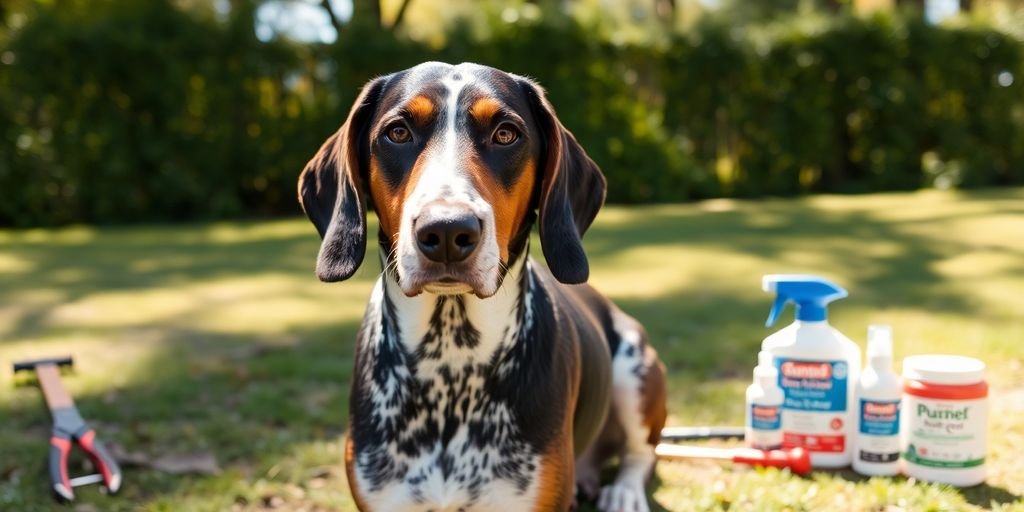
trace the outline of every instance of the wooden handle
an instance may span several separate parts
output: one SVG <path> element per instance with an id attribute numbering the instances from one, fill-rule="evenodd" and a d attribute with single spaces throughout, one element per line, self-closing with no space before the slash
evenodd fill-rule
<path id="1" fill-rule="evenodd" d="M 59 371 L 56 365 L 52 364 L 44 364 L 36 367 L 36 373 L 49 409 L 56 409 L 69 407 L 73 407 L 73 401 L 70 395 L 64 387 L 61 381 Z"/>

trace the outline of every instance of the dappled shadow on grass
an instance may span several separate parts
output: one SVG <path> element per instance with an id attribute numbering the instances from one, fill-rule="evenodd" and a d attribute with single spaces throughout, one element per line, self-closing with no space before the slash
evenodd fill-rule
<path id="1" fill-rule="evenodd" d="M 341 465 L 340 440 L 346 423 L 349 374 L 352 369 L 352 347 L 363 305 L 346 312 L 354 296 L 367 297 L 374 270 L 364 271 L 342 289 L 318 283 L 312 273 L 318 242 L 314 230 L 302 221 L 105 230 L 94 236 L 6 243 L 4 254 L 28 265 L 24 271 L 6 275 L 0 290 L 0 315 L 0 355 L 16 358 L 67 354 L 76 356 L 76 372 L 64 377 L 82 413 L 104 439 L 130 451 L 148 454 L 213 452 L 226 472 L 214 477 L 170 475 L 140 468 L 127 468 L 124 488 L 117 497 L 103 497 L 93 488 L 82 489 L 79 499 L 103 510 L 137 510 L 141 506 L 182 509 L 179 500 L 191 497 L 200 510 L 225 510 L 237 503 L 258 508 L 262 493 L 274 492 L 273 482 L 310 480 L 278 469 L 283 466 L 301 469 L 310 461 L 333 468 L 316 477 L 333 491 L 325 506 L 336 509 L 349 503 Z M 50 420 L 38 388 L 25 386 L 1 394 L 0 413 L 0 510 L 41 510 L 50 505 L 44 470 Z M 287 295 L 300 313 L 283 314 L 275 310 L 275 295 Z M 339 311 L 308 322 L 301 310 L 323 301 L 316 311 Z M 273 286 L 231 287 L 268 277 L 280 276 Z M 281 323 L 261 333 L 264 316 Z M 75 303 L 82 316 L 61 316 Z M 323 446 L 331 447 L 328 453 L 298 455 Z M 250 312 L 232 312 L 237 303 Z M 97 305 L 97 297 L 117 296 Z M 153 308 L 140 317 L 139 308 Z M 231 320 L 216 318 L 231 313 Z"/>
<path id="2" fill-rule="evenodd" d="M 226 473 L 218 477 L 176 476 L 138 468 L 126 468 L 123 490 L 117 497 L 106 497 L 89 488 L 79 493 L 81 500 L 104 510 L 136 510 L 139 506 L 169 496 L 181 499 L 206 481 L 221 481 L 203 501 L 205 510 L 223 510 L 235 503 L 256 503 L 262 498 L 231 483 L 238 478 L 249 483 L 267 478 L 268 469 L 296 455 L 296 447 L 313 443 L 338 443 L 345 425 L 352 342 L 357 326 L 349 323 L 313 332 L 295 331 L 296 343 L 253 347 L 240 338 L 187 330 L 168 332 L 144 361 L 135 362 L 137 377 L 112 389 L 75 394 L 77 407 L 105 441 L 116 443 L 127 451 L 147 454 L 213 452 Z M 9 488 L 0 494 L 0 508 L 7 510 L 37 510 L 50 501 L 44 477 L 49 417 L 39 391 L 32 386 L 23 386 L 12 392 L 26 399 L 29 394 L 40 398 L 0 402 L 0 446 L 6 455 L 0 463 L 0 477 Z M 115 372 L 116 368 L 100 369 L 81 367 L 64 379 L 71 383 L 98 371 Z M 341 495 L 346 489 L 340 470 L 328 472 L 328 483 Z M 341 468 L 340 449 L 328 464 Z M 302 476 L 289 475 L 284 478 L 303 481 Z"/>
<path id="3" fill-rule="evenodd" d="M 45 351 L 103 350 L 102 340 L 110 338 L 109 350 L 126 350 L 122 368 L 113 353 L 106 367 L 79 366 L 76 378 L 102 380 L 96 373 L 129 374 L 114 384 L 100 382 L 76 396 L 79 406 L 103 436 L 134 452 L 213 450 L 228 473 L 219 477 L 176 477 L 145 470 L 128 470 L 124 495 L 111 499 L 84 493 L 100 510 L 134 509 L 138 503 L 161 503 L 191 494 L 205 496 L 211 509 L 228 508 L 236 501 L 254 505 L 271 470 L 308 444 L 338 442 L 345 421 L 353 342 L 370 284 L 378 269 L 373 246 L 356 280 L 333 286 L 318 284 L 311 274 L 319 240 L 304 221 L 100 231 L 93 239 L 9 243 L 3 253 L 27 266 L 25 271 L 0 275 L 0 307 L 12 308 L 6 324 L 0 314 L 0 351 L 8 340 Z M 689 424 L 697 408 L 712 409 L 707 421 L 733 421 L 742 404 L 741 388 L 748 380 L 761 339 L 772 330 L 762 327 L 771 299 L 759 291 L 761 273 L 797 270 L 828 274 L 850 287 L 852 296 L 836 307 L 837 319 L 864 310 L 900 308 L 967 318 L 992 314 L 948 285 L 935 263 L 974 248 L 952 236 L 938 238 L 923 234 L 915 227 L 981 213 L 935 212 L 907 220 L 885 220 L 870 208 L 823 208 L 812 201 L 765 201 L 709 211 L 690 206 L 613 209 L 586 234 L 594 281 L 641 270 L 642 282 L 600 288 L 644 324 L 670 372 L 670 412 Z M 0 402 L 0 452 L 11 455 L 0 461 L 0 508 L 31 509 L 49 501 L 41 479 L 49 420 L 37 390 L 22 388 Z M 121 293 L 99 324 L 59 316 L 65 305 L 90 302 L 96 295 Z M 185 304 L 128 322 L 123 319 L 142 305 L 131 299 L 162 290 L 179 292 Z M 331 301 L 328 307 L 281 318 L 265 332 L 260 323 L 278 294 L 293 298 L 300 312 L 321 301 Z M 256 282 L 269 276 L 284 280 L 239 291 L 212 303 L 189 288 L 212 283 L 214 295 L 224 281 Z M 1009 503 L 1019 498 L 1007 489 L 985 486 L 958 492 L 972 504 Z M 196 320 L 207 310 L 224 316 L 223 305 L 239 304 L 244 311 L 211 327 Z M 62 344 L 61 338 L 83 332 L 100 340 L 99 345 Z M 341 472 L 330 479 L 338 494 L 330 506 L 348 506 Z M 662 260 L 637 263 L 631 257 L 656 252 Z M 1023 215 L 1024 209 L 1008 201 L 1000 213 Z M 126 354 L 140 344 L 146 348 L 141 354 Z M 857 481 L 852 474 L 838 472 L 837 477 Z M 995 246 L 990 250 L 1017 251 L 1013 247 Z M 670 482 L 655 482 L 652 488 L 674 485 Z M 541 260 L 539 241 L 531 246 Z M 240 488 L 232 479 L 253 484 Z"/>
<path id="4" fill-rule="evenodd" d="M 865 301 L 869 301 L 878 308 L 909 306 L 926 308 L 934 312 L 971 313 L 978 305 L 969 303 L 959 291 L 945 286 L 946 277 L 936 271 L 934 264 L 953 255 L 969 251 L 973 247 L 949 237 L 941 240 L 923 235 L 907 227 L 916 224 L 940 223 L 947 218 L 945 214 L 930 215 L 923 218 L 901 221 L 883 220 L 870 210 L 825 210 L 807 201 L 768 201 L 741 204 L 730 210 L 700 213 L 695 210 L 657 209 L 641 209 L 642 215 L 629 216 L 628 221 L 604 225 L 587 234 L 588 252 L 595 260 L 612 259 L 625 250 L 634 247 L 674 246 L 684 253 L 689 249 L 704 249 L 748 255 L 781 263 L 788 254 L 801 253 L 820 256 L 820 260 L 801 263 L 798 268 L 812 272 L 822 272 L 826 269 L 841 269 L 840 280 Z M 1019 206 L 1000 209 L 1001 214 L 1024 214 L 1024 209 Z M 763 273 L 792 270 L 795 265 L 783 267 L 776 262 L 777 268 L 764 268 Z M 953 216 L 960 220 L 971 215 L 992 215 L 993 211 Z M 1020 261 L 1016 269 L 1024 273 L 1024 252 L 1019 252 Z M 994 247 L 987 250 L 1018 252 L 1004 247 Z M 893 287 L 891 283 L 907 283 L 906 287 Z M 750 287 L 759 287 L 759 282 L 753 279 Z M 708 281 L 707 288 L 713 290 L 716 284 Z M 671 271 L 673 264 L 665 263 L 666 270 Z"/>
<path id="5" fill-rule="evenodd" d="M 262 233 L 257 223 L 239 224 L 232 237 L 221 234 L 217 226 L 171 227 L 117 229 L 101 232 L 102 242 L 97 244 L 92 236 L 76 237 L 39 242 L 9 243 L 4 250 L 10 256 L 30 266 L 28 271 L 3 275 L 4 284 L 0 291 L 0 297 L 12 306 L 9 293 L 44 290 L 50 292 L 48 299 L 37 303 L 21 300 L 16 322 L 0 332 L 3 339 L 15 339 L 36 334 L 46 325 L 46 321 L 57 306 L 72 303 L 92 294 L 175 288 L 222 278 L 261 275 L 270 272 L 312 276 L 313 262 L 319 243 L 312 231 L 289 229 L 294 223 L 274 222 L 268 233 Z"/>

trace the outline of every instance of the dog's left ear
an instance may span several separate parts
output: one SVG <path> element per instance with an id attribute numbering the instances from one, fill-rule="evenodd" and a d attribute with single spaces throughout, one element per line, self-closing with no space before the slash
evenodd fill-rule
<path id="1" fill-rule="evenodd" d="M 542 131 L 546 142 L 543 154 L 543 174 L 541 178 L 538 209 L 541 245 L 549 268 L 556 279 L 565 284 L 577 284 L 586 282 L 589 276 L 589 265 L 580 239 L 593 221 L 604 202 L 606 194 L 606 181 L 600 169 L 590 158 L 569 131 L 562 125 L 540 86 L 528 79 L 516 77 L 531 104 L 532 112 Z"/>
<path id="2" fill-rule="evenodd" d="M 364 258 L 366 245 L 366 208 L 363 194 L 366 160 L 363 148 L 366 144 L 366 131 L 387 77 L 381 77 L 368 83 L 357 98 L 344 125 L 324 143 L 318 152 L 306 165 L 299 178 L 298 187 L 299 202 L 310 220 L 314 224 L 322 239 L 316 266 L 316 274 L 322 282 L 335 282 L 347 279 L 355 273 Z"/>

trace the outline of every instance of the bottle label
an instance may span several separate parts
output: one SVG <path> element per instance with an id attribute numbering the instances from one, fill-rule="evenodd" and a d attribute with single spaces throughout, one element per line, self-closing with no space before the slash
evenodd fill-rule
<path id="1" fill-rule="evenodd" d="M 778 406 L 751 404 L 747 412 L 746 444 L 753 448 L 765 450 L 776 449 L 782 447 L 781 415 L 782 409 Z"/>
<path id="2" fill-rule="evenodd" d="M 777 358 L 776 362 L 779 372 L 779 384 L 785 395 L 784 408 L 805 411 L 847 411 L 847 395 L 848 367 L 845 361 L 808 361 Z"/>
<path id="3" fill-rule="evenodd" d="M 899 431 L 900 401 L 885 401 L 861 399 L 859 413 L 859 429 L 860 435 L 857 445 L 857 456 L 862 462 L 881 463 L 896 462 L 899 458 Z"/>
<path id="4" fill-rule="evenodd" d="M 899 431 L 900 401 L 880 401 L 861 399 L 860 404 L 860 425 L 859 430 L 861 434 L 876 436 L 893 436 L 898 435 Z"/>
<path id="5" fill-rule="evenodd" d="M 846 450 L 847 407 L 849 367 L 843 360 L 803 360 L 776 358 L 775 364 L 779 371 L 779 385 L 785 396 L 782 415 L 784 448 L 803 447 L 813 452 L 841 453 Z"/>
<path id="6" fill-rule="evenodd" d="M 904 445 L 903 455 L 906 461 L 918 465 L 936 468 L 970 468 L 984 464 L 986 455 L 987 399 L 947 400 L 919 397 L 905 394 L 902 422 Z"/>
<path id="7" fill-rule="evenodd" d="M 751 404 L 750 409 L 751 427 L 756 430 L 777 430 L 781 428 L 781 412 L 779 406 L 774 406 Z"/>

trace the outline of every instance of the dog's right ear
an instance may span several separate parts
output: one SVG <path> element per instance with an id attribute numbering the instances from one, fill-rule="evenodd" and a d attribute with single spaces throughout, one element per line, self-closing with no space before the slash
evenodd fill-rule
<path id="1" fill-rule="evenodd" d="M 347 279 L 355 273 L 364 258 L 366 246 L 366 208 L 363 192 L 363 182 L 366 175 L 367 156 L 364 149 L 367 128 L 387 79 L 382 76 L 368 83 L 357 98 L 344 125 L 324 143 L 318 152 L 305 166 L 298 181 L 298 197 L 303 210 L 315 226 L 322 239 L 316 266 L 316 274 L 322 282 L 335 282 Z"/>
<path id="2" fill-rule="evenodd" d="M 531 109 L 546 140 L 538 209 L 541 246 L 552 275 L 559 281 L 566 284 L 578 284 L 586 282 L 589 276 L 589 264 L 580 239 L 593 221 L 604 202 L 606 194 L 606 181 L 600 169 L 586 153 L 570 132 L 564 127 L 546 98 L 543 89 L 531 80 L 519 77 L 519 82 L 531 104 Z"/>

